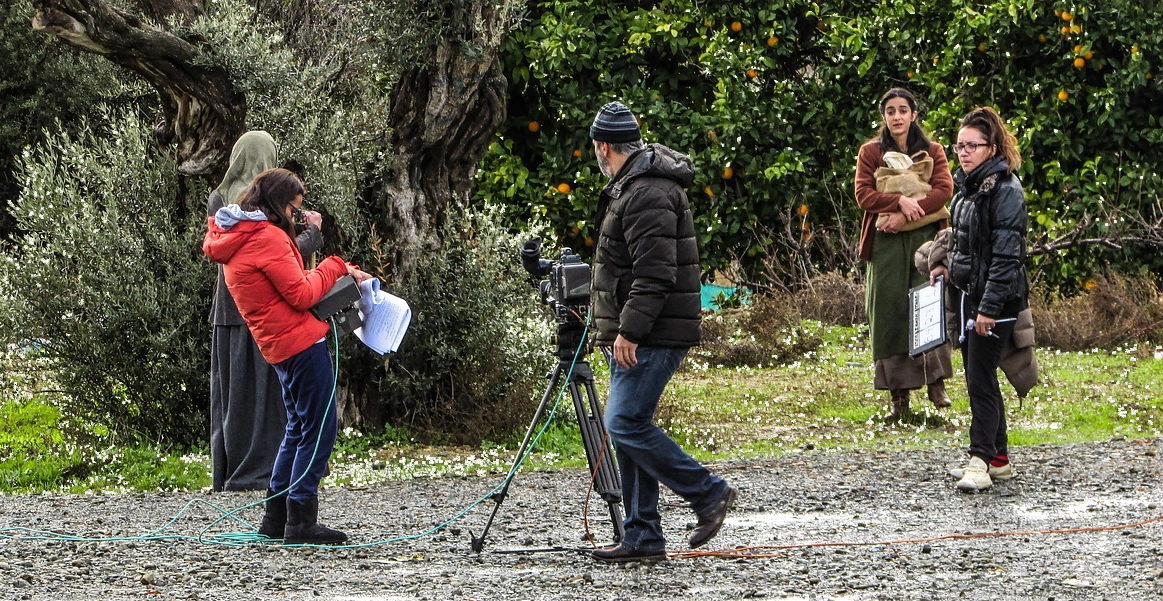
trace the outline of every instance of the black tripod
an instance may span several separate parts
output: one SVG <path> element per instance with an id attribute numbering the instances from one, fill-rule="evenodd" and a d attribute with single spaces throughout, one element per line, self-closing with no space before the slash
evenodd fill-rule
<path id="1" fill-rule="evenodd" d="M 568 386 L 578 419 L 590 472 L 594 477 L 594 488 L 607 504 L 614 531 L 614 542 L 620 542 L 624 534 L 622 510 L 622 492 L 614 458 L 606 436 L 601 407 L 597 399 L 592 370 L 586 358 L 591 348 L 585 338 L 586 329 L 582 323 L 571 321 L 557 324 L 557 347 L 554 353 L 560 360 L 548 377 L 550 381 L 525 435 L 503 487 L 491 496 L 495 504 L 480 537 L 472 537 L 472 550 L 479 553 L 483 548 L 484 540 L 500 506 L 506 497 L 509 486 L 532 440 L 534 433 L 561 386 L 563 378 L 569 377 Z"/>

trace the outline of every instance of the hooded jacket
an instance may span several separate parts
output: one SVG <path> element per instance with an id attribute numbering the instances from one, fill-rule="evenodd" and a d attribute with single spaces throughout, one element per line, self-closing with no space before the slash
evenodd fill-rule
<path id="1" fill-rule="evenodd" d="M 1028 284 L 1024 265 L 1026 257 L 1026 239 L 1028 218 L 1022 186 L 1016 175 L 1008 172 L 1008 164 L 1002 156 L 995 156 L 967 174 L 960 169 L 953 177 L 958 191 L 952 202 L 951 223 L 953 233 L 949 259 L 950 282 L 976 307 L 976 311 L 991 318 L 1014 317 L 1028 306 Z"/>
<path id="2" fill-rule="evenodd" d="M 348 271 L 345 263 L 337 256 L 328 257 L 314 270 L 304 271 L 302 258 L 293 240 L 280 228 L 270 223 L 261 211 L 244 212 L 238 205 L 228 205 L 208 219 L 208 231 L 203 242 L 203 251 L 212 260 L 223 265 L 226 284 L 263 357 L 271 364 L 282 362 L 301 352 L 323 338 L 330 329 L 326 323 L 317 319 L 308 310 Z"/>
<path id="3" fill-rule="evenodd" d="M 690 158 L 661 145 L 653 144 L 631 155 L 601 193 L 597 218 L 600 228 L 595 252 L 592 282 L 593 318 L 596 330 L 595 345 L 610 346 L 619 334 L 629 341 L 643 346 L 687 347 L 698 345 L 701 337 L 701 302 L 700 267 L 692 214 L 684 188 L 693 183 L 694 171 Z"/>

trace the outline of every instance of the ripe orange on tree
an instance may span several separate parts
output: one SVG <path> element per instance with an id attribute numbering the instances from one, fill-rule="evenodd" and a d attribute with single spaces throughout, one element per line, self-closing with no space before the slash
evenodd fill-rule
<path id="1" fill-rule="evenodd" d="M 574 158 L 581 158 L 582 154 L 582 153 L 581 149 L 575 149 L 572 154 Z"/>
<path id="2" fill-rule="evenodd" d="M 1069 98 L 1069 93 L 1065 90 L 1060 90 L 1057 96 L 1058 100 L 1062 102 L 1066 102 Z"/>
<path id="3" fill-rule="evenodd" d="M 773 35 L 768 38 L 767 43 L 768 47 L 773 47 L 778 43 L 779 39 L 777 36 Z"/>
<path id="4" fill-rule="evenodd" d="M 558 191 L 563 194 L 569 194 L 571 190 L 570 184 L 562 182 L 557 187 Z"/>
<path id="5" fill-rule="evenodd" d="M 713 198 L 715 195 L 713 190 L 709 185 L 705 185 L 703 189 L 704 192 L 708 197 Z"/>
<path id="6" fill-rule="evenodd" d="M 1045 34 L 1039 34 L 1038 39 L 1039 43 L 1045 43 L 1047 39 Z"/>
<path id="7" fill-rule="evenodd" d="M 722 175 L 722 179 L 728 180 L 732 178 L 734 174 L 733 167 L 728 166 L 723 169 Z"/>
<path id="8" fill-rule="evenodd" d="M 540 124 L 535 120 L 529 122 L 528 127 L 529 131 L 534 133 L 538 132 L 540 128 Z"/>
<path id="9" fill-rule="evenodd" d="M 1091 60 L 1093 57 L 1093 53 L 1092 51 L 1088 51 L 1082 56 L 1087 60 Z"/>
<path id="10" fill-rule="evenodd" d="M 1073 20 L 1074 16 L 1071 12 L 1067 11 L 1062 11 L 1060 15 L 1062 19 L 1066 21 L 1070 21 Z"/>
<path id="11" fill-rule="evenodd" d="M 739 21 L 735 21 L 731 23 L 730 27 L 733 32 L 737 32 L 741 31 L 742 27 L 742 25 Z"/>
<path id="12" fill-rule="evenodd" d="M 754 69 L 748 69 L 746 73 L 748 77 L 753 79 L 757 77 L 758 73 L 758 71 Z"/>
<path id="13" fill-rule="evenodd" d="M 1083 68 L 1085 65 L 1085 61 L 1082 57 L 1074 58 L 1073 65 L 1076 68 Z"/>

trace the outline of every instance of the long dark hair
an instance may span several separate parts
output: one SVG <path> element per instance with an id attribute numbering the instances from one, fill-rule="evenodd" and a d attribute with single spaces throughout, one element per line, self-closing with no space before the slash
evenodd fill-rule
<path id="1" fill-rule="evenodd" d="M 884 121 L 884 112 L 886 104 L 890 99 L 901 98 L 905 99 L 914 113 L 919 115 L 919 104 L 915 96 L 909 91 L 903 88 L 892 88 L 885 93 L 879 101 L 878 108 L 882 118 L 882 124 L 878 134 L 874 139 L 878 141 L 882 151 L 893 151 L 902 152 L 909 155 L 913 155 L 921 151 L 928 151 L 931 143 L 928 137 L 918 124 L 917 120 L 911 121 L 907 139 L 908 149 L 900 149 Z"/>
<path id="2" fill-rule="evenodd" d="M 305 187 L 301 180 L 288 169 L 274 168 L 262 172 L 255 178 L 240 200 L 240 207 L 245 211 L 261 210 L 270 222 L 286 232 L 291 239 L 295 238 L 294 222 L 286 216 L 285 209 L 296 197 L 305 194 Z"/>
<path id="3" fill-rule="evenodd" d="M 1012 173 L 1020 167 L 1021 157 L 1016 137 L 1008 130 L 997 111 L 990 106 L 975 108 L 961 120 L 961 128 L 974 128 L 982 133 L 988 144 L 994 145 L 997 154 L 1005 158 L 1008 164 L 1008 173 Z"/>

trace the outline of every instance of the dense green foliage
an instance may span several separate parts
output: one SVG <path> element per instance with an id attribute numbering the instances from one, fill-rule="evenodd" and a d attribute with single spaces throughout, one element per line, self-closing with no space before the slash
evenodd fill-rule
<path id="1" fill-rule="evenodd" d="M 64 393 L 61 404 L 68 412 L 108 427 L 110 431 L 138 439 L 190 443 L 200 440 L 206 413 L 206 318 L 212 280 L 198 251 L 205 226 L 201 211 L 158 211 L 157 199 L 173 197 L 175 165 L 171 153 L 152 146 L 152 130 L 138 114 L 118 114 L 74 136 L 59 134 L 23 158 L 22 194 L 12 213 L 24 234 L 0 253 L 0 330 L 8 340 L 31 348 L 47 361 Z"/>
<path id="2" fill-rule="evenodd" d="M 483 165 L 479 197 L 508 200 L 513 220 L 545 215 L 561 240 L 583 248 L 593 236 L 597 192 L 605 182 L 595 167 L 586 132 L 599 105 L 620 98 L 638 114 L 646 137 L 692 155 L 698 171 L 691 195 L 706 268 L 720 268 L 739 258 L 750 276 L 800 280 L 822 270 L 853 271 L 859 212 L 851 195 L 857 148 L 879 128 L 876 100 L 888 87 L 907 86 L 922 96 L 924 126 L 944 145 L 954 141 L 959 118 L 976 105 L 994 104 L 1016 132 L 1026 161 L 1020 173 L 1030 196 L 1032 245 L 1068 235 L 1081 225 L 1086 236 L 1113 235 L 1134 214 L 1154 219 L 1163 185 L 1156 172 L 1163 159 L 1163 124 L 1156 108 L 1163 100 L 1153 73 L 1163 53 L 1158 34 L 1163 17 L 1140 2 L 1120 0 L 1089 6 L 1031 0 L 922 2 L 751 0 L 726 4 L 674 0 L 646 3 L 569 0 L 537 3 L 526 23 L 507 40 L 505 59 L 511 78 L 510 118 Z M 1120 268 L 1163 267 L 1156 253 L 1136 248 L 1105 254 L 1088 247 L 1036 259 L 1035 275 L 1071 292 L 1109 261 Z"/>
<path id="3" fill-rule="evenodd" d="M 63 123 L 65 127 L 89 112 L 97 101 L 128 102 L 140 91 L 136 86 L 124 87 L 117 77 L 116 68 L 103 59 L 64 47 L 45 35 L 34 32 L 29 25 L 33 10 L 30 2 L 7 2 L 0 5 L 0 83 L 0 170 L 0 239 L 10 235 L 14 224 L 8 213 L 8 202 L 16 197 L 18 190 L 15 169 L 23 147 L 43 141 L 45 130 L 54 130 Z"/>
<path id="4" fill-rule="evenodd" d="M 548 337 L 551 323 L 549 312 L 538 310 L 539 292 L 527 283 L 516 252 L 523 237 L 499 234 L 504 230 L 493 212 L 457 216 L 446 226 L 445 239 L 457 241 L 420 260 L 407 277 L 396 283 L 394 292 L 409 300 L 414 317 L 399 354 L 387 360 L 387 376 L 379 388 L 394 424 L 406 424 L 428 439 L 435 432 L 442 432 L 458 442 L 474 443 L 508 434 L 531 415 L 552 355 Z"/>

